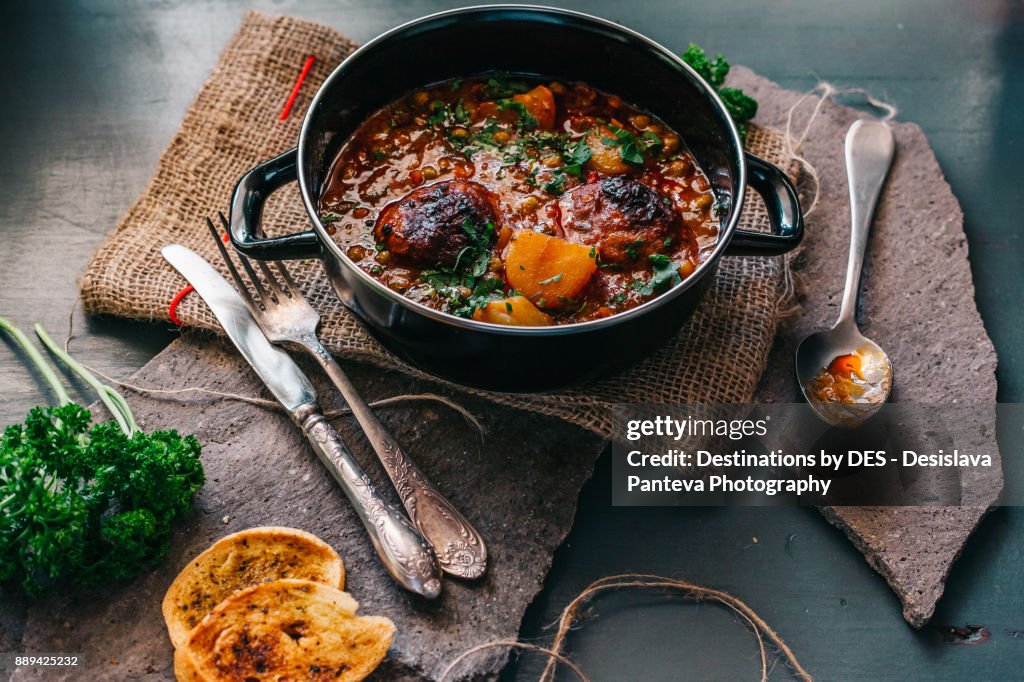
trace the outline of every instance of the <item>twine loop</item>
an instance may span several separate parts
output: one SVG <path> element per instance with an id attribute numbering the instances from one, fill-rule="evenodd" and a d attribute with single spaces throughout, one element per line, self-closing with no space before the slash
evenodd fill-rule
<path id="1" fill-rule="evenodd" d="M 893 120 L 898 112 L 895 106 L 874 97 L 860 87 L 839 88 L 829 82 L 821 81 L 815 87 L 801 95 L 787 111 L 784 133 L 784 141 L 786 153 L 792 160 L 797 162 L 813 181 L 813 193 L 811 202 L 804 212 L 805 217 L 810 215 L 817 206 L 820 195 L 820 177 L 815 167 L 802 154 L 802 145 L 806 140 L 826 102 L 853 95 L 860 97 L 864 103 L 884 114 L 878 118 L 885 123 Z M 808 117 L 799 133 L 794 133 L 794 119 L 797 112 L 806 101 L 816 95 L 817 99 Z"/>

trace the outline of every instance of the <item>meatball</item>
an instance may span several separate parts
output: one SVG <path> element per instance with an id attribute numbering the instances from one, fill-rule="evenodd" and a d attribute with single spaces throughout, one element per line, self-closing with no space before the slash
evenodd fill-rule
<path id="1" fill-rule="evenodd" d="M 679 235 L 679 217 L 675 210 L 661 195 L 635 179 L 618 176 L 582 185 L 568 192 L 560 198 L 561 226 L 566 240 L 597 247 L 603 262 L 625 265 L 635 261 L 646 261 L 649 255 L 667 250 Z"/>
<path id="2" fill-rule="evenodd" d="M 483 186 L 474 182 L 454 180 L 417 188 L 402 198 L 385 206 L 375 223 L 375 238 L 392 253 L 418 265 L 453 267 L 460 253 L 472 243 L 472 237 L 463 226 L 467 222 L 479 231 L 488 221 L 497 227 L 496 198 Z"/>

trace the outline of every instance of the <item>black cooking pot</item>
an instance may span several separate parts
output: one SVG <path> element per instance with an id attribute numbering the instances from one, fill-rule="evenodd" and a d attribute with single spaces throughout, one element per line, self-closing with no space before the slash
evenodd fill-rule
<path id="1" fill-rule="evenodd" d="M 505 391 L 535 391 L 563 386 L 640 358 L 674 335 L 695 310 L 715 273 L 720 257 L 738 255 L 776 256 L 797 247 L 802 237 L 802 217 L 795 189 L 781 169 L 744 152 L 736 128 L 713 89 L 673 53 L 641 35 L 606 20 L 559 9 L 509 5 L 467 8 L 432 15 L 395 28 L 359 48 L 328 77 L 308 108 L 297 147 L 252 169 L 239 181 L 231 206 L 231 239 L 238 251 L 259 259 L 320 258 L 340 299 L 388 349 L 427 372 L 462 384 Z M 413 89 L 445 79 L 469 76 L 492 69 L 568 81 L 583 81 L 654 113 L 680 134 L 709 178 L 723 211 L 719 242 L 713 253 L 680 285 L 640 306 L 605 319 L 550 327 L 519 327 L 491 325 L 453 316 L 411 301 L 388 288 L 353 264 L 327 233 L 318 216 L 317 204 L 330 166 L 341 145 L 367 116 Z M 313 229 L 284 237 L 263 238 L 259 223 L 263 204 L 270 192 L 297 179 Z M 748 183 L 766 202 L 772 233 L 755 233 L 736 229 Z"/>

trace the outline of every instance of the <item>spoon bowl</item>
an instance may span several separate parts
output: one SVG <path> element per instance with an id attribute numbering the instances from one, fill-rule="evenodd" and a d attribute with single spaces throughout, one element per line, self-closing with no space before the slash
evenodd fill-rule
<path id="1" fill-rule="evenodd" d="M 862 335 L 856 323 L 856 308 L 861 274 L 871 222 L 880 192 L 892 163 L 895 150 L 895 142 L 889 125 L 884 121 L 858 120 L 849 128 L 845 143 L 845 155 L 851 203 L 851 242 L 844 294 L 838 320 L 830 330 L 814 333 L 803 340 L 797 348 L 795 360 L 797 379 L 806 401 L 822 419 L 832 425 L 855 427 L 875 414 L 888 399 L 891 392 L 893 372 L 890 359 L 878 344 Z M 854 366 L 857 379 L 844 378 L 854 390 L 838 401 L 821 389 L 818 379 L 830 380 L 823 373 L 834 375 L 833 362 L 839 362 L 846 375 Z M 852 356 L 850 363 L 844 363 L 844 356 Z"/>
<path id="2" fill-rule="evenodd" d="M 879 345 L 861 334 L 855 325 L 837 325 L 830 330 L 814 333 L 805 338 L 798 347 L 796 353 L 796 374 L 804 397 L 817 414 L 829 424 L 843 426 L 856 426 L 873 416 L 888 399 L 892 385 L 893 370 L 889 357 Z M 835 402 L 821 399 L 813 390 L 817 376 L 837 358 L 849 355 L 858 355 L 862 360 L 863 372 L 870 387 L 865 390 L 863 397 L 855 401 Z"/>

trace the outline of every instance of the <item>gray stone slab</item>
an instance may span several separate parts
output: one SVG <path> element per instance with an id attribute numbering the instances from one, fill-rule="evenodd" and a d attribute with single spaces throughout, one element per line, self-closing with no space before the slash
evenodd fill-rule
<path id="1" fill-rule="evenodd" d="M 144 429 L 173 428 L 196 434 L 204 446 L 203 459 L 208 479 L 190 519 L 175 534 L 171 556 L 154 571 L 130 582 L 69 597 L 53 598 L 30 607 L 20 651 L 78 651 L 86 654 L 86 668 L 64 675 L 68 679 L 113 680 L 162 680 L 172 678 L 172 651 L 159 610 L 163 594 L 182 564 L 222 535 L 256 525 L 289 525 L 316 533 L 340 552 L 346 565 L 347 587 L 367 614 L 387 615 L 399 629 L 387 662 L 376 679 L 434 679 L 455 656 L 471 646 L 494 639 L 516 639 L 524 610 L 541 588 L 555 550 L 571 527 L 579 491 L 603 448 L 600 438 L 560 421 L 494 405 L 462 395 L 454 397 L 481 419 L 487 431 L 482 438 L 459 414 L 436 402 L 414 402 L 378 409 L 378 413 L 433 481 L 480 530 L 490 550 L 490 571 L 476 583 L 446 580 L 442 598 L 431 604 L 405 592 L 389 579 L 346 499 L 283 413 L 235 401 L 191 400 L 183 403 L 131 395 L 129 399 Z M 171 388 L 195 385 L 249 395 L 264 393 L 251 369 L 218 339 L 189 334 L 167 348 L 133 378 L 135 384 Z M 438 391 L 437 387 L 398 374 L 362 367 L 348 368 L 366 399 Z M 368 444 L 349 417 L 339 417 L 333 423 L 373 479 L 398 502 Z M 505 654 L 481 655 L 467 671 L 488 678 L 505 665 Z M 13 679 L 36 679 L 37 674 L 19 671 Z M 317 384 L 320 374 L 307 364 L 307 372 Z"/>
<path id="2" fill-rule="evenodd" d="M 937 404 L 988 405 L 996 403 L 996 356 L 977 309 L 961 210 L 920 127 L 910 123 L 894 123 L 897 155 L 878 207 L 870 240 L 862 284 L 860 315 L 862 331 L 885 348 L 894 363 L 894 401 Z M 793 375 L 793 354 L 799 341 L 811 332 L 831 326 L 837 315 L 843 287 L 849 239 L 849 207 L 843 151 L 846 130 L 863 112 L 826 102 L 802 149 L 821 177 L 821 193 L 818 206 L 807 219 L 807 235 L 801 252 L 795 261 L 800 311 L 784 320 L 756 400 L 792 403 L 801 399 Z M 871 566 L 885 578 L 902 602 L 905 619 L 918 628 L 932 616 L 950 569 L 970 535 L 1000 492 L 1001 481 L 994 481 L 984 505 L 964 508 L 823 508 L 824 516 L 849 537 Z M 787 112 L 800 97 L 741 67 L 729 75 L 737 85 L 753 91 L 761 103 L 758 120 L 783 129 Z M 795 118 L 796 130 L 801 129 L 814 103 L 804 102 Z"/>

